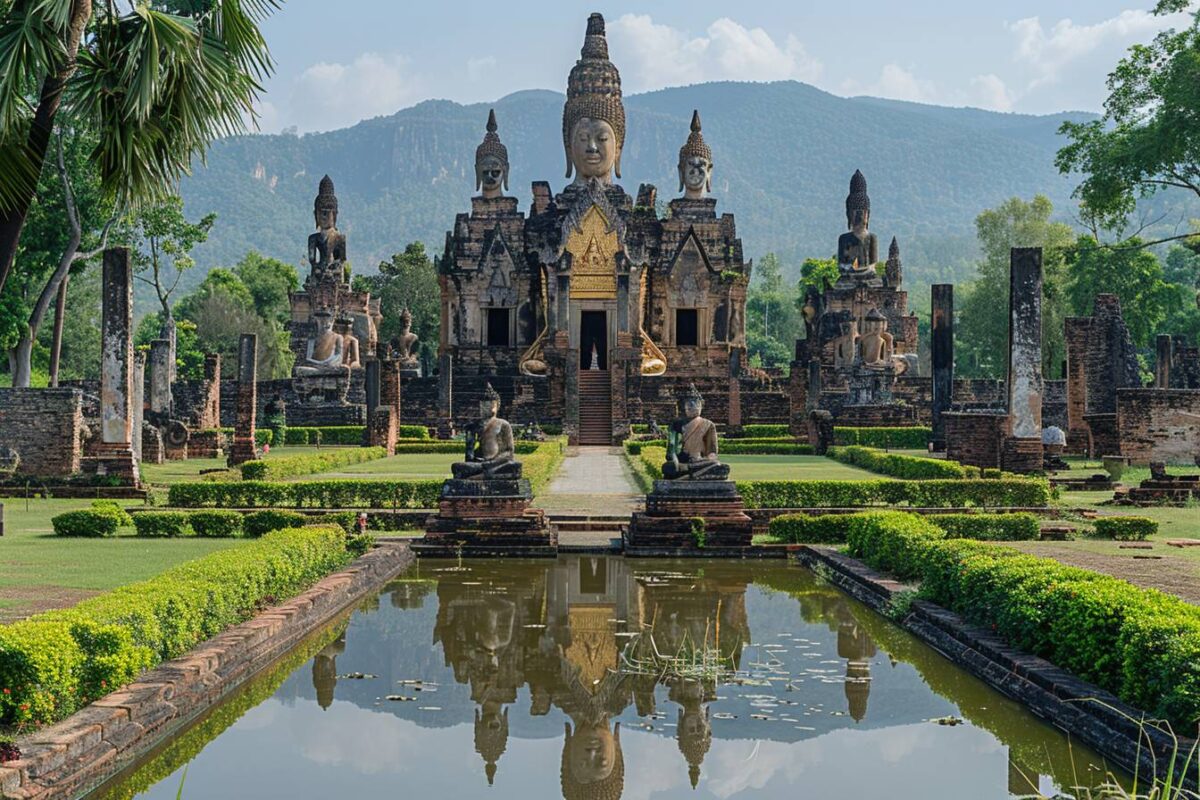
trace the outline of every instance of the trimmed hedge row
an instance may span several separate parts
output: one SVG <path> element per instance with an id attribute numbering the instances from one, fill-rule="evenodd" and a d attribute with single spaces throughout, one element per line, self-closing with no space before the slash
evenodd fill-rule
<path id="1" fill-rule="evenodd" d="M 0 628 L 0 725 L 52 723 L 136 678 L 140 673 L 165 660 L 178 657 L 200 642 L 250 617 L 260 605 L 292 596 L 349 561 L 344 530 L 330 526 L 278 531 L 243 547 L 216 553 L 174 567 L 149 580 L 130 584 L 84 601 L 73 608 L 40 614 Z"/>
<path id="2" fill-rule="evenodd" d="M 1113 517 L 1097 518 L 1094 522 L 1095 534 L 1100 537 L 1123 541 L 1143 541 L 1158 533 L 1159 523 L 1151 518 L 1132 516 L 1123 517 Z"/>
<path id="3" fill-rule="evenodd" d="M 719 449 L 721 454 L 772 455 L 813 455 L 814 449 L 811 445 L 798 443 L 789 438 L 724 439 L 720 440 Z M 635 456 L 645 448 L 650 447 L 665 448 L 665 440 L 649 440 L 637 441 L 627 440 L 624 444 L 627 451 Z"/>
<path id="4" fill-rule="evenodd" d="M 465 450 L 465 443 L 461 440 L 432 440 L 425 442 L 397 442 L 395 454 L 463 454 Z M 514 444 L 514 450 L 519 455 L 533 454 L 542 443 L 518 440 Z"/>
<path id="5" fill-rule="evenodd" d="M 742 426 L 740 438 L 792 438 L 787 424 L 749 424 Z"/>
<path id="6" fill-rule="evenodd" d="M 870 471 L 898 478 L 912 480 L 940 479 L 947 478 L 956 479 L 977 478 L 981 475 L 978 468 L 965 466 L 953 461 L 890 453 L 870 447 L 852 445 L 828 448 L 827 456 L 840 462 L 857 466 Z"/>
<path id="7" fill-rule="evenodd" d="M 896 449 L 926 449 L 932 434 L 931 428 L 922 426 L 904 427 L 852 427 L 834 426 L 834 440 L 837 445 L 860 445 L 879 448 Z"/>
<path id="8" fill-rule="evenodd" d="M 173 538 L 187 536 L 197 536 L 209 538 L 233 538 L 241 535 L 242 531 L 243 515 L 236 511 L 217 509 L 199 512 L 153 511 L 140 512 L 132 518 L 139 537 L 164 537 Z"/>
<path id="9" fill-rule="evenodd" d="M 948 537 L 986 541 L 1015 541 L 1037 539 L 1039 532 L 1038 520 L 1032 513 L 1015 513 L 1011 514 L 947 514 L 929 515 L 923 519 L 941 530 Z M 839 544 L 846 542 L 851 520 L 857 515 L 835 514 L 815 516 L 804 514 L 785 514 L 770 520 L 768 534 L 777 541 L 790 543 Z"/>
<path id="10" fill-rule="evenodd" d="M 70 511 L 54 516 L 51 520 L 52 527 L 56 535 L 61 536 L 98 538 L 115 536 L 119 526 L 119 520 L 115 515 L 94 509 Z"/>
<path id="11" fill-rule="evenodd" d="M 365 432 L 365 426 L 304 426 L 287 428 L 285 443 L 289 445 L 359 445 L 363 443 Z M 402 439 L 427 440 L 431 439 L 428 429 L 421 425 L 399 425 L 397 436 Z"/>
<path id="12" fill-rule="evenodd" d="M 388 507 L 429 508 L 436 506 L 442 480 L 342 480 L 283 482 L 247 481 L 178 483 L 171 486 L 168 495 L 169 505 L 181 508 L 219 507 L 236 508 L 310 507 L 315 508 Z"/>
<path id="13" fill-rule="evenodd" d="M 849 551 L 872 566 L 908 579 L 920 579 L 922 596 L 996 632 L 1013 646 L 1040 656 L 1113 693 L 1152 716 L 1170 721 L 1179 730 L 1193 730 L 1200 713 L 1200 608 L 1155 590 L 1142 589 L 1118 579 L 997 545 L 944 539 L 941 529 L 913 515 L 887 512 L 860 516 L 851 525 L 848 536 Z"/>
<path id="14" fill-rule="evenodd" d="M 360 447 L 334 450 L 318 453 L 249 461 L 240 465 L 240 472 L 243 480 L 274 480 L 322 472 L 348 465 L 362 463 L 387 457 L 386 449 L 382 447 Z"/>
<path id="15" fill-rule="evenodd" d="M 1007 477 L 994 479 L 964 479 L 906 480 L 884 479 L 855 481 L 811 480 L 737 481 L 738 490 L 749 508 L 772 508 L 861 507 L 875 505 L 908 505 L 920 507 L 995 506 L 1038 507 L 1046 506 L 1050 498 L 1050 486 L 1044 478 Z M 634 468 L 650 479 L 662 479 L 661 468 L 667 454 L 662 447 L 642 447 Z"/>

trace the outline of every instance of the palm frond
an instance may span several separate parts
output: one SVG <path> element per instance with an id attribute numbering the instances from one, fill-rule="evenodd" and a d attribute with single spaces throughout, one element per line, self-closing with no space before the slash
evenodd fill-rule
<path id="1" fill-rule="evenodd" d="M 56 71 L 66 57 L 65 30 L 71 5 L 70 0 L 17 0 L 0 22 L 0 136 L 12 135 L 18 130 L 24 131 L 32 114 L 32 103 L 45 76 Z"/>

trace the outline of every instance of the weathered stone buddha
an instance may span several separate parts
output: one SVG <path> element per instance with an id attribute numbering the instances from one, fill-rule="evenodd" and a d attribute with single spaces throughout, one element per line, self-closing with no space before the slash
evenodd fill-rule
<path id="1" fill-rule="evenodd" d="M 509 168 L 510 168 L 507 149 L 500 139 L 497 132 L 498 128 L 494 111 L 490 109 L 484 139 L 476 149 L 475 160 L 476 190 L 481 192 L 481 196 L 486 199 L 502 197 L 504 191 L 508 189 Z"/>
<path id="2" fill-rule="evenodd" d="M 345 338 L 334 330 L 333 315 L 326 311 L 318 311 L 311 316 L 317 327 L 314 334 L 307 342 L 305 358 L 303 363 L 297 364 L 294 371 L 297 376 L 309 376 L 325 374 L 342 374 L 346 373 L 345 360 Z"/>
<path id="3" fill-rule="evenodd" d="M 332 179 L 326 174 L 320 181 L 318 193 L 314 203 L 314 216 L 317 232 L 310 235 L 308 241 L 308 255 L 313 277 L 320 279 L 326 277 L 342 281 L 346 258 L 346 238 L 336 227 L 338 212 L 338 203 Z"/>
<path id="4" fill-rule="evenodd" d="M 706 193 L 711 191 L 711 179 L 713 167 L 711 148 L 707 145 L 701 132 L 701 123 L 698 110 L 694 110 L 688 139 L 679 152 L 678 172 L 679 176 L 679 190 L 684 192 L 685 199 L 694 200 L 704 199 Z"/>
<path id="5" fill-rule="evenodd" d="M 601 184 L 610 184 L 614 172 L 617 178 L 621 178 L 621 155 L 625 138 L 625 115 L 623 106 L 619 72 L 609 59 L 603 16 L 594 12 L 589 18 L 580 58 L 570 72 L 563 118 L 563 141 L 567 164 L 566 178 L 575 177 L 575 183 L 582 185 L 594 180 Z"/>
<path id="6" fill-rule="evenodd" d="M 840 336 L 833 341 L 834 351 L 834 363 L 836 367 L 852 367 L 856 360 L 860 338 L 855 320 L 851 319 L 842 322 Z"/>
<path id="7" fill-rule="evenodd" d="M 878 243 L 876 235 L 869 232 L 870 203 L 865 176 L 857 169 L 850 182 L 850 190 L 846 200 L 846 212 L 849 231 L 838 238 L 837 257 L 839 267 L 842 272 L 858 276 L 874 275 L 874 266 L 878 259 Z"/>
<path id="8" fill-rule="evenodd" d="M 361 366 L 360 345 L 358 338 L 353 333 L 353 320 L 342 318 L 335 321 L 333 332 L 342 338 L 342 350 L 343 356 L 342 365 L 349 368 L 357 368 Z"/>
<path id="9" fill-rule="evenodd" d="M 521 477 L 521 465 L 515 458 L 514 436 L 509 422 L 497 417 L 501 398 L 489 382 L 480 405 L 480 420 L 469 427 L 466 433 L 466 446 L 465 461 L 452 464 L 452 474 L 455 479 L 489 480 L 494 479 L 515 479 Z"/>
<path id="10" fill-rule="evenodd" d="M 577 722 L 573 731 L 570 721 L 565 723 L 565 738 L 560 769 L 560 787 L 565 800 L 619 800 L 623 792 L 624 776 L 623 755 L 620 742 L 620 722 L 615 723 L 610 731 L 608 717 L 602 716 L 594 721 Z"/>
<path id="11" fill-rule="evenodd" d="M 668 480 L 688 479 L 693 480 L 724 480 L 728 478 L 729 467 L 718 460 L 718 441 L 715 423 L 701 416 L 704 401 L 694 384 L 690 384 L 687 392 L 681 399 L 683 417 L 670 425 L 667 441 L 667 461 L 663 467 L 663 477 Z"/>
<path id="12" fill-rule="evenodd" d="M 416 349 L 417 335 L 411 331 L 412 315 L 406 306 L 400 313 L 400 321 L 401 329 L 398 335 L 392 340 L 392 356 L 400 365 L 402 369 L 416 369 L 419 365 L 419 360 Z"/>
<path id="13" fill-rule="evenodd" d="M 887 331 L 888 323 L 886 317 L 876 308 L 872 308 L 865 317 L 863 323 L 863 330 L 859 339 L 859 346 L 863 365 L 869 369 L 894 369 L 893 354 L 894 337 Z"/>

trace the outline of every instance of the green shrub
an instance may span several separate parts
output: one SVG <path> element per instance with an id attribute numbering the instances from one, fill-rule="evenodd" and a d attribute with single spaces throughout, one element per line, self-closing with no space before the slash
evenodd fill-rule
<path id="1" fill-rule="evenodd" d="M 328 471 L 341 466 L 362 463 L 387 457 L 386 449 L 382 447 L 360 447 L 334 450 L 304 455 L 290 456 L 245 462 L 240 467 L 243 480 L 275 480 Z"/>
<path id="2" fill-rule="evenodd" d="M 811 445 L 798 443 L 788 436 L 787 438 L 723 439 L 718 443 L 721 455 L 813 455 L 814 449 Z M 665 442 L 661 440 L 648 440 L 642 441 L 628 440 L 623 444 L 628 453 L 635 455 L 640 454 L 645 447 L 665 448 Z"/>
<path id="3" fill-rule="evenodd" d="M 306 524 L 313 525 L 336 525 L 342 528 L 348 535 L 355 534 L 357 530 L 357 513 L 352 511 L 345 511 L 311 516 L 306 518 Z"/>
<path id="4" fill-rule="evenodd" d="M 115 500 L 96 499 L 91 502 L 91 510 L 104 513 L 108 513 L 114 516 L 118 521 L 118 527 L 124 527 L 132 526 L 133 522 L 131 516 L 122 505 Z"/>
<path id="5" fill-rule="evenodd" d="M 962 479 L 979 477 L 980 473 L 977 468 L 964 466 L 954 461 L 889 453 L 869 447 L 852 445 L 828 448 L 827 456 L 838 461 L 857 466 L 870 471 L 898 478 L 910 480 L 945 479 Z"/>
<path id="6" fill-rule="evenodd" d="M 251 538 L 257 538 L 273 531 L 288 528 L 301 527 L 307 524 L 309 518 L 299 512 L 287 510 L 262 510 L 245 515 L 242 521 L 242 529 L 245 536 Z"/>
<path id="7" fill-rule="evenodd" d="M 1159 523 L 1155 520 L 1149 518 L 1132 516 L 1097 518 L 1094 522 L 1095 534 L 1099 537 L 1112 539 L 1120 541 L 1144 541 L 1159 531 Z"/>
<path id="8" fill-rule="evenodd" d="M 839 544 L 845 542 L 849 515 L 827 515 L 815 516 L 804 514 L 784 514 L 772 519 L 769 524 L 769 535 L 779 542 L 817 544 Z"/>
<path id="9" fill-rule="evenodd" d="M 94 538 L 115 536 L 119 526 L 119 517 L 106 509 L 100 510 L 81 510 L 66 512 L 55 516 L 50 520 L 55 534 L 59 536 L 90 537 Z"/>
<path id="10" fill-rule="evenodd" d="M 738 489 L 749 508 L 811 508 L 828 507 L 855 508 L 875 505 L 941 508 L 966 506 L 989 507 L 1041 507 L 1047 504 L 1050 497 L 1048 483 L 1042 478 L 1007 478 L 994 480 L 972 479 L 961 480 L 945 479 L 914 481 L 883 479 L 855 481 L 805 480 L 782 481 L 737 481 Z"/>
<path id="11" fill-rule="evenodd" d="M 945 532 L 947 538 L 956 538 L 986 541 L 1017 541 L 1037 539 L 1040 531 L 1037 517 L 1029 513 L 1011 513 L 1009 514 L 935 514 L 927 516 L 927 520 Z"/>
<path id="12" fill-rule="evenodd" d="M 790 433 L 788 425 L 784 424 L 749 424 L 742 426 L 742 434 L 740 438 L 767 438 L 786 437 L 790 438 Z"/>
<path id="13" fill-rule="evenodd" d="M 167 537 L 171 538 L 194 535 L 189 519 L 189 515 L 183 512 L 161 511 L 146 511 L 134 515 L 134 524 L 138 537 Z"/>
<path id="14" fill-rule="evenodd" d="M 850 427 L 834 426 L 834 440 L 837 445 L 861 445 L 870 447 L 892 449 L 926 449 L 933 433 L 930 427 Z"/>
<path id="15" fill-rule="evenodd" d="M 240 512 L 227 510 L 194 511 L 188 516 L 191 526 L 197 536 L 209 538 L 231 538 L 239 536 L 242 532 L 243 516 Z"/>
<path id="16" fill-rule="evenodd" d="M 40 614 L 0 629 L 0 725 L 52 723 L 126 683 L 159 662 L 179 656 L 197 644 L 248 618 L 265 601 L 278 601 L 294 595 L 348 561 L 344 531 L 331 527 L 279 531 L 239 548 L 218 552 L 167 570 L 155 578 L 127 585 L 84 601 L 73 608 Z"/>
<path id="17" fill-rule="evenodd" d="M 1124 700 L 1178 727 L 1190 728 L 1200 716 L 1200 609 L 1175 597 L 1136 587 L 1119 579 L 1034 556 L 999 545 L 943 538 L 943 532 L 926 520 L 895 512 L 854 516 L 847 538 L 850 553 L 871 565 L 906 579 L 920 578 L 922 596 L 962 615 L 965 619 L 993 631 L 1015 647 L 1044 658 L 1117 695 Z"/>
<path id="18" fill-rule="evenodd" d="M 422 439 L 427 440 L 431 439 L 428 427 L 421 425 L 402 424 L 398 426 L 398 437 L 406 439 Z"/>

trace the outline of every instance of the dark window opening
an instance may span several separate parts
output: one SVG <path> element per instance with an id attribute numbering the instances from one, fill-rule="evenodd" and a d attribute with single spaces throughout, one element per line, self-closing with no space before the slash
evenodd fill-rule
<path id="1" fill-rule="evenodd" d="M 607 318 L 605 311 L 581 311 L 580 324 L 580 369 L 591 369 L 593 362 L 593 348 L 595 352 L 596 369 L 607 370 L 607 347 L 608 341 Z"/>
<path id="2" fill-rule="evenodd" d="M 698 311 L 694 309 L 676 309 L 676 335 L 675 340 L 677 346 L 698 346 Z"/>
<path id="3" fill-rule="evenodd" d="M 488 308 L 487 313 L 487 342 L 488 346 L 505 347 L 510 346 L 510 322 L 511 310 L 506 308 Z"/>

